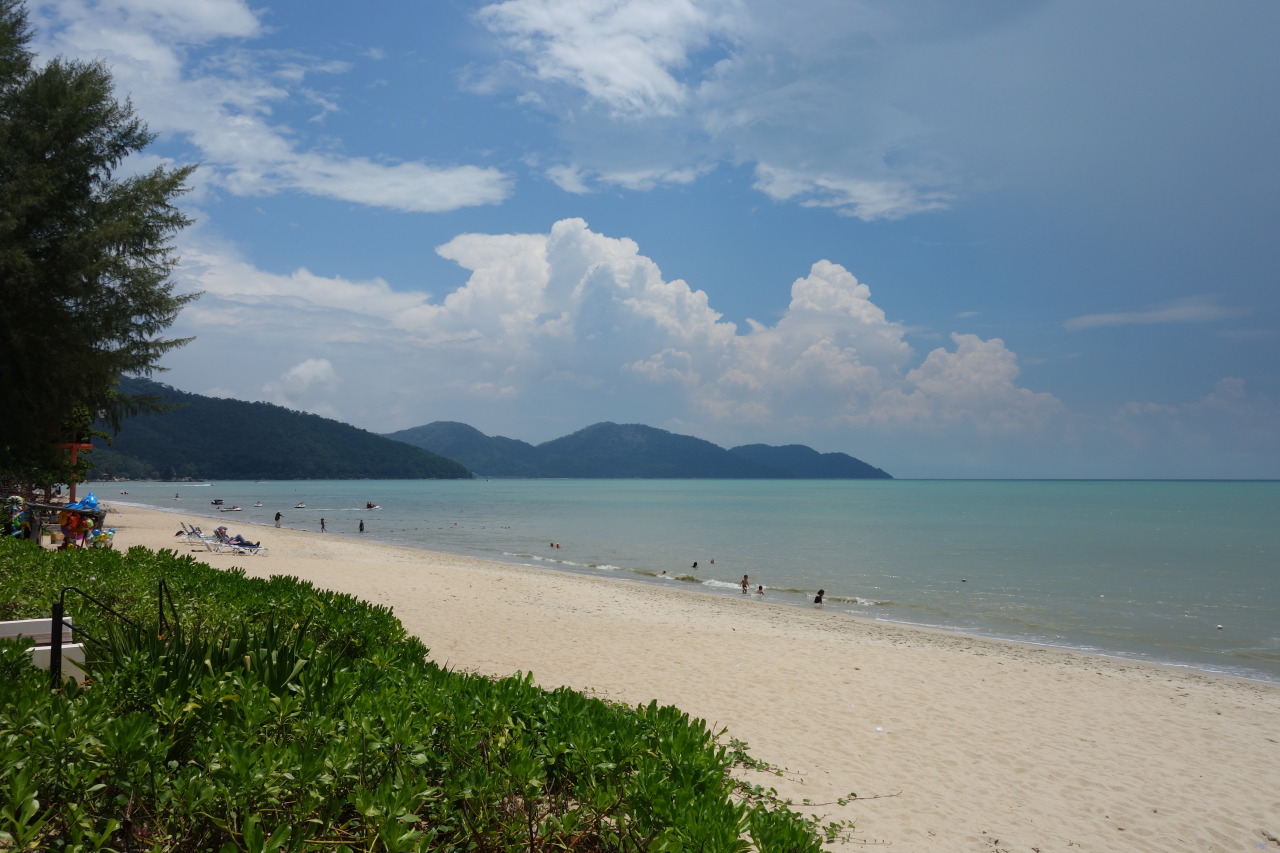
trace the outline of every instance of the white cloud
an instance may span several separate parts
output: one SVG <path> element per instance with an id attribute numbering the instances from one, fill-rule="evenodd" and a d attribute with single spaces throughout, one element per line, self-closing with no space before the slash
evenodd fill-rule
<path id="1" fill-rule="evenodd" d="M 586 182 L 586 177 L 582 170 L 575 166 L 562 165 L 548 168 L 545 173 L 558 187 L 567 192 L 579 195 L 590 193 L 591 189 Z"/>
<path id="2" fill-rule="evenodd" d="M 277 380 L 266 383 L 262 389 L 267 401 L 292 409 L 306 411 L 332 418 L 340 418 L 340 412 L 334 402 L 342 383 L 331 362 L 323 358 L 308 358 L 285 371 Z"/>
<path id="3" fill-rule="evenodd" d="M 272 115 L 275 108 L 319 104 L 322 116 L 341 109 L 340 104 L 304 84 L 314 74 L 340 74 L 350 69 L 348 64 L 268 51 L 255 53 L 242 45 L 263 33 L 257 17 L 245 4 L 228 0 L 198 0 L 180 3 L 147 0 L 82 4 L 64 0 L 42 6 L 37 48 L 44 54 L 103 59 L 111 69 L 119 90 L 127 93 L 153 130 L 186 138 L 199 149 L 204 178 L 240 196 L 293 191 L 407 212 L 438 212 L 502 202 L 512 193 L 511 177 L 492 167 L 384 160 L 375 156 L 347 156 L 330 150 L 308 149 L 298 141 L 300 133 Z M 190 45 L 202 45 L 212 53 L 198 60 Z"/>
<path id="4" fill-rule="evenodd" d="M 604 182 L 635 190 L 693 181 L 721 162 L 755 164 L 757 188 L 772 199 L 823 208 L 868 221 L 899 218 L 950 205 L 957 182 L 954 167 L 924 142 L 938 133 L 927 120 L 905 109 L 903 100 L 885 92 L 878 78 L 890 70 L 888 43 L 909 41 L 919 29 L 947 30 L 899 8 L 876 3 L 811 0 L 801 6 L 767 0 L 619 2 L 612 0 L 508 0 L 484 6 L 476 16 L 525 72 L 517 83 L 497 70 L 487 81 L 486 93 L 514 89 L 519 102 L 557 114 L 567 127 L 577 174 L 595 173 Z M 646 146 L 633 143 L 627 134 L 651 132 L 663 143 Z M 580 191 L 581 183 L 569 183 L 570 191 Z"/>
<path id="5" fill-rule="evenodd" d="M 756 168 L 755 187 L 775 201 L 797 201 L 803 206 L 835 209 L 838 213 L 867 221 L 901 218 L 912 214 L 945 208 L 951 198 L 947 193 L 918 186 L 902 180 L 868 180 L 824 174 L 807 174 L 800 171 L 759 163 Z"/>
<path id="6" fill-rule="evenodd" d="M 600 418 L 617 417 L 610 408 L 647 404 L 662 407 L 639 419 L 697 418 L 709 429 L 746 423 L 774 429 L 786 424 L 816 428 L 931 429 L 962 422 L 981 433 L 1039 429 L 1059 405 L 1053 397 L 1017 387 L 1017 358 L 1001 341 L 956 334 L 954 351 L 936 349 L 916 368 L 904 325 L 890 320 L 872 300 L 870 288 L 839 265 L 822 260 L 793 284 L 787 312 L 772 326 L 752 321 L 742 331 L 713 308 L 708 295 L 680 280 L 668 281 L 632 240 L 596 234 L 580 219 L 558 221 L 547 234 L 460 235 L 436 250 L 468 272 L 466 282 L 439 300 L 393 290 L 383 281 L 355 282 L 318 276 L 303 269 L 284 276 L 262 273 L 215 249 L 187 249 L 184 277 L 207 294 L 183 315 L 199 335 L 217 334 L 220 327 L 294 353 L 325 346 L 328 362 L 293 368 L 271 387 L 282 400 L 332 387 L 297 389 L 299 378 L 329 377 L 334 365 L 359 363 L 373 346 L 383 351 L 375 361 L 394 365 L 379 379 L 409 395 L 432 399 L 511 401 L 526 412 L 599 411 Z M 344 366 L 343 374 L 366 370 Z"/>
<path id="7" fill-rule="evenodd" d="M 695 2 L 691 0 L 648 0 L 642 3 L 610 0 L 510 0 L 481 7 L 476 17 L 524 61 L 527 73 L 536 80 L 566 85 L 584 92 L 591 102 L 602 104 L 616 117 L 639 118 L 674 114 L 683 109 L 690 96 L 689 87 L 678 75 L 691 64 L 690 54 L 707 46 L 712 39 L 726 35 L 722 11 L 737 5 L 731 2 Z"/>
<path id="8" fill-rule="evenodd" d="M 86 35 L 107 22 L 117 22 L 122 30 L 146 31 L 156 33 L 183 43 L 200 43 L 219 38 L 250 38 L 261 34 L 261 25 L 255 13 L 242 0 L 184 0 L 180 3 L 164 0 L 105 0 L 101 2 L 52 2 L 37 0 L 31 4 L 41 30 L 52 20 L 61 20 Z"/>
<path id="9" fill-rule="evenodd" d="M 1260 461 L 1280 458 L 1280 434 L 1274 427 L 1280 420 L 1280 404 L 1266 396 L 1249 392 L 1243 380 L 1237 377 L 1225 377 L 1217 382 L 1211 392 L 1197 399 L 1182 403 L 1134 401 L 1121 406 L 1101 430 L 1120 453 L 1139 454 L 1146 469 L 1137 472 L 1138 476 L 1232 477 L 1239 478 L 1275 478 L 1275 468 Z"/>
<path id="10" fill-rule="evenodd" d="M 1142 311 L 1120 312 L 1086 315 L 1067 320 L 1063 325 L 1069 332 L 1092 328 L 1128 325 L 1179 324 L 1215 322 L 1242 316 L 1247 312 L 1240 309 L 1233 309 L 1219 306 L 1212 297 L 1192 296 L 1159 304 Z"/>
<path id="11" fill-rule="evenodd" d="M 1054 396 L 1021 385 L 1019 357 L 1001 340 L 956 332 L 947 346 L 916 352 L 908 325 L 885 316 L 869 286 L 840 265 L 821 260 L 791 285 L 790 300 L 776 322 L 728 323 L 705 293 L 680 280 L 668 280 L 634 241 L 593 232 L 583 220 L 567 219 L 541 234 L 461 234 L 438 248 L 462 273 L 439 298 L 397 290 L 382 280 L 353 281 L 298 269 L 285 275 L 259 271 L 222 247 L 201 242 L 200 229 L 183 238 L 181 283 L 206 294 L 183 312 L 173 334 L 198 336 L 172 359 L 177 386 L 247 399 L 257 396 L 383 432 L 443 419 L 467 421 L 490 433 L 543 441 L 600 420 L 650 423 L 725 443 L 795 441 L 853 453 L 901 475 L 912 459 L 915 475 L 1102 476 L 1262 476 L 1258 453 L 1280 454 L 1280 407 L 1232 376 L 1191 402 L 1134 401 L 1105 419 L 1070 411 Z M 1239 461 L 1220 449 L 1239 446 Z"/>

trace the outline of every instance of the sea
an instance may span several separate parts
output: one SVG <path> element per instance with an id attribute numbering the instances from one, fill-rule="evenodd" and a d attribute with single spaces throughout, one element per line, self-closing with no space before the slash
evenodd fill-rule
<path id="1" fill-rule="evenodd" d="M 78 495 L 217 519 L 235 533 L 246 521 L 270 526 L 279 511 L 285 527 L 326 534 L 486 558 L 496 561 L 741 598 L 741 577 L 748 577 L 751 599 L 809 608 L 818 589 L 825 590 L 823 610 L 834 618 L 851 615 L 1280 683 L 1280 481 L 711 480 L 480 479 L 436 481 L 124 482 L 81 484 Z M 248 537 L 270 543 L 270 531 L 245 531 Z"/>

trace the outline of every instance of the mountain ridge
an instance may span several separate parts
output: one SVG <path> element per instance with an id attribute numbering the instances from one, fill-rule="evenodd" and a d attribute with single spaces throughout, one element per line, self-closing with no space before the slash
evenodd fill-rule
<path id="1" fill-rule="evenodd" d="M 96 475 L 140 479 L 190 478 L 251 480 L 332 479 L 469 479 L 473 474 L 455 461 L 331 419 L 262 402 L 247 402 L 192 394 L 146 379 L 125 376 L 119 383 L 122 394 L 157 398 L 172 409 L 126 418 L 110 442 L 96 436 L 91 457 Z"/>
<path id="2" fill-rule="evenodd" d="M 726 449 L 704 440 L 640 424 L 601 422 L 537 445 L 501 436 L 486 436 L 474 427 L 457 422 L 439 421 L 383 435 L 455 460 L 481 476 L 565 478 L 884 479 L 893 479 L 887 472 L 844 453 L 821 453 L 801 444 L 776 447 L 758 444 Z"/>

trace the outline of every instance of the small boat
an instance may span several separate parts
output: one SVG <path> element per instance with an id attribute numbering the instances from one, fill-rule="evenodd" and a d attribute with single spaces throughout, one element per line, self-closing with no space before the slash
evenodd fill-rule
<path id="1" fill-rule="evenodd" d="M 301 509 L 306 507 L 305 503 L 300 501 L 300 502 L 295 505 L 296 510 L 297 509 Z"/>
<path id="2" fill-rule="evenodd" d="M 259 501 L 254 504 L 255 509 L 256 508 L 261 508 L 264 504 L 260 501 Z"/>
<path id="3" fill-rule="evenodd" d="M 211 501 L 212 505 L 220 506 L 224 503 L 223 499 L 215 499 Z"/>
<path id="4" fill-rule="evenodd" d="M 220 512 L 242 511 L 241 507 L 237 505 L 233 505 L 229 507 L 224 506 L 220 507 Z"/>
<path id="5" fill-rule="evenodd" d="M 370 502 L 366 502 L 366 509 L 376 509 L 380 508 L 380 505 Z"/>

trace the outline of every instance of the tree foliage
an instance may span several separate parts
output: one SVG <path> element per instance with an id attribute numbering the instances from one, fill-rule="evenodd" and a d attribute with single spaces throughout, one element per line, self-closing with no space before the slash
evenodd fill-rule
<path id="1" fill-rule="evenodd" d="M 91 456 L 98 476 L 155 479 L 186 477 L 223 480 L 348 479 L 458 479 L 472 476 L 462 465 L 426 450 L 392 440 L 340 422 L 270 404 L 209 397 L 183 392 L 147 379 L 126 376 L 120 383 L 125 395 L 163 400 L 165 411 L 126 418 L 108 449 L 99 440 Z"/>
<path id="2" fill-rule="evenodd" d="M 0 474 L 15 476 L 67 472 L 66 454 L 55 446 L 69 438 L 80 438 L 94 416 L 114 426 L 123 417 L 146 408 L 151 401 L 117 393 L 116 382 L 124 374 L 151 375 L 164 353 L 188 341 L 160 337 L 195 294 L 176 294 L 170 276 L 177 262 L 169 240 L 190 221 L 174 204 L 194 167 L 157 167 L 144 173 L 125 173 L 121 166 L 155 138 L 127 101 L 116 98 L 110 74 L 102 64 L 56 59 L 38 68 L 28 47 L 31 34 L 21 0 L 0 0 L 0 276 L 4 297 L 0 302 L 0 387 L 6 415 L 0 423 Z"/>

